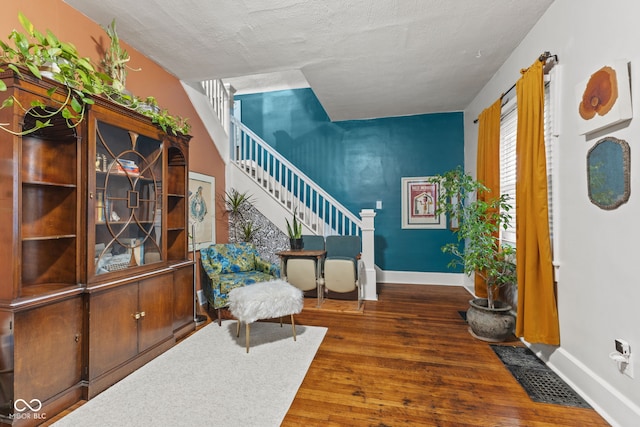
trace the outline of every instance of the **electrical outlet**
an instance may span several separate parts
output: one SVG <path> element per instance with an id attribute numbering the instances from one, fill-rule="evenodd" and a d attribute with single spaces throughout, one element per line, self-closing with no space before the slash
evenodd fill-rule
<path id="1" fill-rule="evenodd" d="M 621 339 L 616 339 L 615 342 L 615 347 L 617 352 L 625 356 L 629 356 L 630 354 L 630 348 L 629 344 L 625 341 Z"/>
<path id="2" fill-rule="evenodd" d="M 631 378 L 634 378 L 633 360 L 629 356 L 628 363 L 623 363 L 621 367 L 621 372 L 625 375 Z"/>
<path id="3" fill-rule="evenodd" d="M 203 306 L 206 302 L 206 301 L 203 290 L 198 290 L 197 292 L 197 296 L 199 305 Z"/>
<path id="4" fill-rule="evenodd" d="M 629 343 L 624 340 L 620 339 L 615 339 L 615 348 L 616 352 L 612 353 L 610 357 L 617 362 L 619 371 L 630 378 L 634 378 L 633 361 L 631 358 L 631 351 Z"/>

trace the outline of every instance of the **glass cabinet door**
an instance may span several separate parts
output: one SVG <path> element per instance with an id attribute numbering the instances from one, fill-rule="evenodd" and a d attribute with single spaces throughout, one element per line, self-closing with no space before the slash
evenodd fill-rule
<path id="1" fill-rule="evenodd" d="M 162 231 L 163 149 L 161 141 L 103 122 L 97 122 L 96 129 L 95 170 L 95 247 L 94 252 L 95 274 L 98 275 L 162 261 L 164 257 L 161 244 Z"/>

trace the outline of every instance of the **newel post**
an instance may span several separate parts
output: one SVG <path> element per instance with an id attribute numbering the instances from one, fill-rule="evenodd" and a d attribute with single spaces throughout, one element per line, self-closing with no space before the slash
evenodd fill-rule
<path id="1" fill-rule="evenodd" d="M 364 286 L 364 300 L 377 300 L 377 290 L 376 277 L 375 262 L 374 219 L 377 213 L 372 209 L 364 209 L 360 211 L 360 215 L 362 222 L 361 232 L 362 244 L 362 261 L 364 265 L 364 276 L 362 282 Z"/>
<path id="2" fill-rule="evenodd" d="M 236 89 L 230 84 L 226 83 L 224 86 L 224 92 L 226 95 L 226 105 L 223 104 L 223 108 L 225 112 L 224 115 L 224 122 L 225 128 L 229 133 L 230 129 L 230 120 L 233 115 L 234 117 L 234 96 Z"/>

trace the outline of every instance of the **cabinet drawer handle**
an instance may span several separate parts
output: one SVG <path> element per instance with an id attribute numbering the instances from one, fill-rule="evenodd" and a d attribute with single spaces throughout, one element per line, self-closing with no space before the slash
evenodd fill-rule
<path id="1" fill-rule="evenodd" d="M 135 320 L 141 319 L 139 318 L 141 317 L 140 313 L 136 313 L 132 315 Z"/>
<path id="2" fill-rule="evenodd" d="M 145 317 L 146 316 L 146 312 L 142 311 L 140 314 L 140 317 Z"/>

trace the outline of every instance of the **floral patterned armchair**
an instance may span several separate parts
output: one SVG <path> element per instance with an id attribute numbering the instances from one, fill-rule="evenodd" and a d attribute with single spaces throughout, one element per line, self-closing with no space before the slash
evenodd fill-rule
<path id="1" fill-rule="evenodd" d="M 228 294 L 230 290 L 254 283 L 272 280 L 280 277 L 280 271 L 278 266 L 261 259 L 255 247 L 249 243 L 231 243 L 227 244 L 214 244 L 200 251 L 200 258 L 204 273 L 202 283 L 203 291 L 209 304 L 217 310 L 219 326 L 221 322 L 221 316 L 220 309 L 228 305 Z"/>

